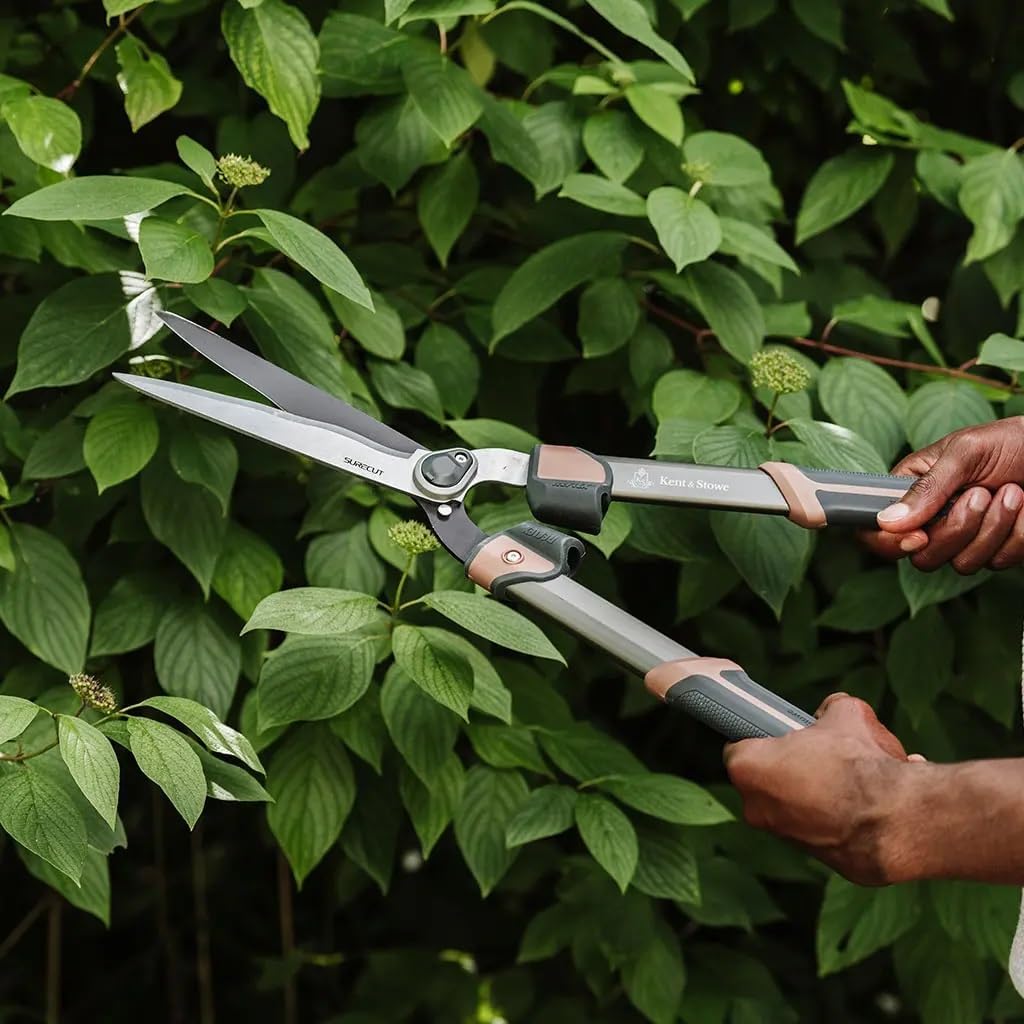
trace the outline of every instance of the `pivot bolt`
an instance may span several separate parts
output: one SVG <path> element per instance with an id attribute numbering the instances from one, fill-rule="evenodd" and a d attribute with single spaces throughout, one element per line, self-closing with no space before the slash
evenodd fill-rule
<path id="1" fill-rule="evenodd" d="M 465 464 L 469 459 L 468 455 L 462 452 L 458 452 L 453 456 L 455 461 L 460 464 Z"/>
<path id="2" fill-rule="evenodd" d="M 438 515 L 444 518 L 449 517 L 453 511 L 452 506 L 448 504 L 443 504 L 438 506 L 437 511 Z"/>
<path id="3" fill-rule="evenodd" d="M 511 549 L 502 554 L 502 560 L 509 564 L 516 564 L 522 561 L 524 555 L 519 550 Z"/>

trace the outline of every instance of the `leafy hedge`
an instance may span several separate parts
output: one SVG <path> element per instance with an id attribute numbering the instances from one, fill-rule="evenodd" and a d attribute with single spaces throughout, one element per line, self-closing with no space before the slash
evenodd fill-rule
<path id="1" fill-rule="evenodd" d="M 253 397 L 169 335 L 154 314 L 164 308 L 198 318 L 432 445 L 530 447 L 537 437 L 607 452 L 749 467 L 769 459 L 874 472 L 953 429 L 1024 411 L 1017 375 L 1024 366 L 1024 165 L 1017 153 L 1024 96 L 1020 20 L 1009 0 L 925 0 L 587 0 L 586 5 L 484 0 L 221 0 L 88 0 L 0 18 L 0 250 L 4 311 L 0 556 L 0 813 L 4 882 L 0 1020 L 20 1020 L 27 1005 L 64 1020 L 197 1019 L 279 1020 L 308 1021 L 730 1022 L 916 1020 L 940 1024 L 1024 1017 L 1003 976 L 1017 893 L 961 883 L 858 889 L 740 822 L 711 734 L 662 710 L 600 655 L 476 592 L 416 526 L 411 502 L 142 400 L 109 377 L 118 368 Z M 1019 579 L 878 566 L 844 533 L 813 535 L 773 517 L 617 506 L 592 544 L 580 578 L 696 649 L 727 655 L 807 709 L 835 688 L 864 696 L 911 748 L 939 760 L 1015 754 Z M 479 493 L 471 514 L 487 530 L 527 518 L 521 494 Z M 25 937 L 46 912 L 47 949 Z"/>

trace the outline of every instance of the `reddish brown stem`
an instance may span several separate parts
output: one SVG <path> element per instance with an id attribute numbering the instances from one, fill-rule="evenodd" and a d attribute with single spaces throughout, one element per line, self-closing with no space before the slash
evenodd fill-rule
<path id="1" fill-rule="evenodd" d="M 1015 384 L 996 380 L 966 371 L 963 367 L 952 368 L 893 358 L 846 348 L 821 340 L 793 336 L 786 339 L 794 344 L 835 355 L 861 359 L 876 364 L 917 371 L 927 374 L 940 375 L 967 380 L 993 388 L 1013 393 L 1020 390 Z M 713 331 L 702 327 L 647 300 L 644 305 L 654 315 L 690 333 L 699 341 L 714 335 Z"/>
<path id="2" fill-rule="evenodd" d="M 126 33 L 128 28 L 135 19 L 140 16 L 144 8 L 140 6 L 126 16 L 121 17 L 118 24 L 104 39 L 87 60 L 74 80 L 57 93 L 56 98 L 67 101 L 72 99 L 96 63 L 109 46 L 120 36 Z"/>

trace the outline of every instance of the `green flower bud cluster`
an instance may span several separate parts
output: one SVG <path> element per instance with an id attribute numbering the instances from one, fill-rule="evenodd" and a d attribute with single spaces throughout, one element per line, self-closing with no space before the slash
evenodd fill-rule
<path id="1" fill-rule="evenodd" d="M 76 694 L 87 707 L 109 714 L 117 710 L 117 702 L 113 691 L 108 687 L 102 684 L 93 676 L 83 673 L 76 673 L 69 676 L 69 683 Z"/>
<path id="2" fill-rule="evenodd" d="M 271 171 L 259 164 L 250 157 L 245 157 L 235 154 L 228 154 L 218 158 L 217 167 L 220 178 L 232 187 L 237 188 L 260 185 L 270 176 Z"/>
<path id="3" fill-rule="evenodd" d="M 787 394 L 799 392 L 807 388 L 812 380 L 808 370 L 782 348 L 774 348 L 761 351 L 754 355 L 749 364 L 754 388 L 765 387 L 779 394 Z"/>
<path id="4" fill-rule="evenodd" d="M 439 548 L 439 543 L 431 531 L 419 521 L 407 520 L 393 524 L 388 530 L 389 537 L 396 545 L 411 555 L 417 555 L 430 552 Z"/>

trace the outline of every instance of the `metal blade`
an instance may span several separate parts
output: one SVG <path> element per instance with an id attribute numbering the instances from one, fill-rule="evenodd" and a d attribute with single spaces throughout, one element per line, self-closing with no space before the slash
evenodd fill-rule
<path id="1" fill-rule="evenodd" d="M 166 326 L 206 358 L 262 394 L 280 408 L 296 415 L 342 427 L 394 451 L 411 453 L 421 448 L 415 441 L 347 403 L 232 342 L 174 313 L 162 311 L 156 313 Z"/>
<path id="2" fill-rule="evenodd" d="M 172 382 L 115 372 L 114 377 L 126 385 L 170 405 L 293 453 L 304 455 L 320 463 L 418 497 L 420 493 L 413 481 L 414 466 L 428 450 L 420 449 L 414 453 L 399 452 L 384 445 L 377 444 L 340 426 L 330 425 L 256 403 Z"/>

